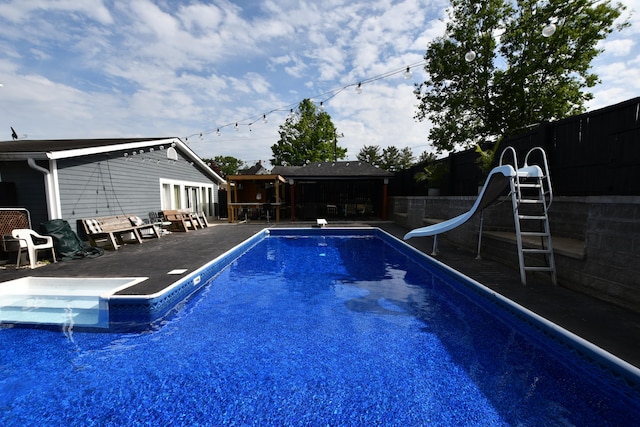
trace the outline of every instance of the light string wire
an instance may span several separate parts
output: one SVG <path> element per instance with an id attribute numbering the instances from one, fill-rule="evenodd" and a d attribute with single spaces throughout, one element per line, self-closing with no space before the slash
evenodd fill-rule
<path id="1" fill-rule="evenodd" d="M 314 96 L 306 99 L 315 100 L 320 106 L 350 87 L 360 88 L 364 85 L 380 80 L 385 79 L 400 73 L 405 73 L 414 68 L 425 65 L 426 61 L 424 60 L 375 76 L 358 81 Z M 291 112 L 299 105 L 301 101 L 294 103 L 265 112 L 256 117 L 235 121 L 220 125 L 208 130 L 191 134 L 185 137 L 185 142 L 188 142 L 189 138 L 196 136 L 202 137 L 204 135 L 214 133 L 219 133 L 222 129 L 233 126 L 237 130 L 239 126 L 251 126 L 262 119 L 263 121 L 270 115 L 277 112 Z"/>

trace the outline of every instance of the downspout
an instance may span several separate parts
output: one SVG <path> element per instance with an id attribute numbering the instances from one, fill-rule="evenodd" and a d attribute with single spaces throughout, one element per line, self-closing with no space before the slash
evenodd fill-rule
<path id="1" fill-rule="evenodd" d="M 48 215 L 48 219 L 53 219 L 60 218 L 60 210 L 57 202 L 59 199 L 56 195 L 54 180 L 51 172 L 47 169 L 38 165 L 33 158 L 28 158 L 27 163 L 29 167 L 43 174 L 45 182 L 45 190 L 47 209 Z"/>

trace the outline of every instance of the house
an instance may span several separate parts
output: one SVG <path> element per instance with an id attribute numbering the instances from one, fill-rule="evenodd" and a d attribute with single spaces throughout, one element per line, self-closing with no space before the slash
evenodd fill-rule
<path id="1" fill-rule="evenodd" d="M 24 207 L 30 211 L 33 227 L 37 230 L 40 223 L 53 219 L 66 219 L 74 227 L 80 218 L 123 214 L 134 214 L 147 219 L 149 212 L 165 209 L 179 209 L 186 208 L 212 216 L 217 215 L 218 186 L 226 184 L 225 180 L 208 166 L 178 137 L 162 138 L 84 139 L 58 140 L 20 140 L 0 142 L 0 207 Z"/>
<path id="2" fill-rule="evenodd" d="M 362 161 L 353 161 L 315 162 L 299 167 L 275 166 L 271 173 L 285 177 L 289 185 L 289 201 L 292 219 L 337 218 L 353 219 L 359 217 L 387 219 L 387 189 L 392 173 Z"/>
<path id="3" fill-rule="evenodd" d="M 260 160 L 255 165 L 250 167 L 246 169 L 242 169 L 238 171 L 238 175 L 265 175 L 270 174 L 270 171 L 263 166 Z"/>

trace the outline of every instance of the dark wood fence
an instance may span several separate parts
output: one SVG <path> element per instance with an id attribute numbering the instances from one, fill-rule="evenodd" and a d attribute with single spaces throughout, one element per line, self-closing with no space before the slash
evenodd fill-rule
<path id="1" fill-rule="evenodd" d="M 521 163 L 528 150 L 536 146 L 542 146 L 547 153 L 555 195 L 572 196 L 624 195 L 640 195 L 640 98 L 635 98 L 619 104 L 555 122 L 547 122 L 532 127 L 527 131 L 506 139 L 500 145 L 494 159 L 494 167 L 498 162 L 500 154 L 506 146 L 514 146 Z M 483 176 L 475 162 L 478 155 L 473 149 L 452 154 L 441 161 L 448 163 L 449 171 L 440 186 L 441 195 L 476 195 L 478 184 L 483 182 Z M 427 186 L 423 183 L 415 183 L 414 175 L 423 169 L 425 165 L 418 165 L 410 169 L 397 172 L 390 184 L 389 194 L 393 196 L 427 195 Z"/>

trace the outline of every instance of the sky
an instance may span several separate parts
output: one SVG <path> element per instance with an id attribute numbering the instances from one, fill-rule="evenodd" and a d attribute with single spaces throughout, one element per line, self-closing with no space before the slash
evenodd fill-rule
<path id="1" fill-rule="evenodd" d="M 0 140 L 11 140 L 11 126 L 22 139 L 181 137 L 199 157 L 233 156 L 251 165 L 260 160 L 267 165 L 287 114 L 306 97 L 323 106 L 341 135 L 337 144 L 347 149 L 347 159 L 354 160 L 363 146 L 410 148 L 414 155 L 435 151 L 426 138 L 430 124 L 413 119 L 418 101 L 413 93 L 414 84 L 426 80 L 421 64 L 428 42 L 444 34 L 447 2 L 443 0 L 199 0 L 0 0 Z M 593 63 L 593 70 L 602 81 L 591 91 L 595 98 L 586 105 L 590 111 L 640 96 L 640 0 L 621 0 L 629 9 L 622 15 L 631 20 L 632 26 L 610 36 L 600 45 L 605 51 Z M 411 79 L 404 78 L 405 67 L 411 67 Z M 357 83 L 364 82 L 360 95 L 356 91 Z"/>

